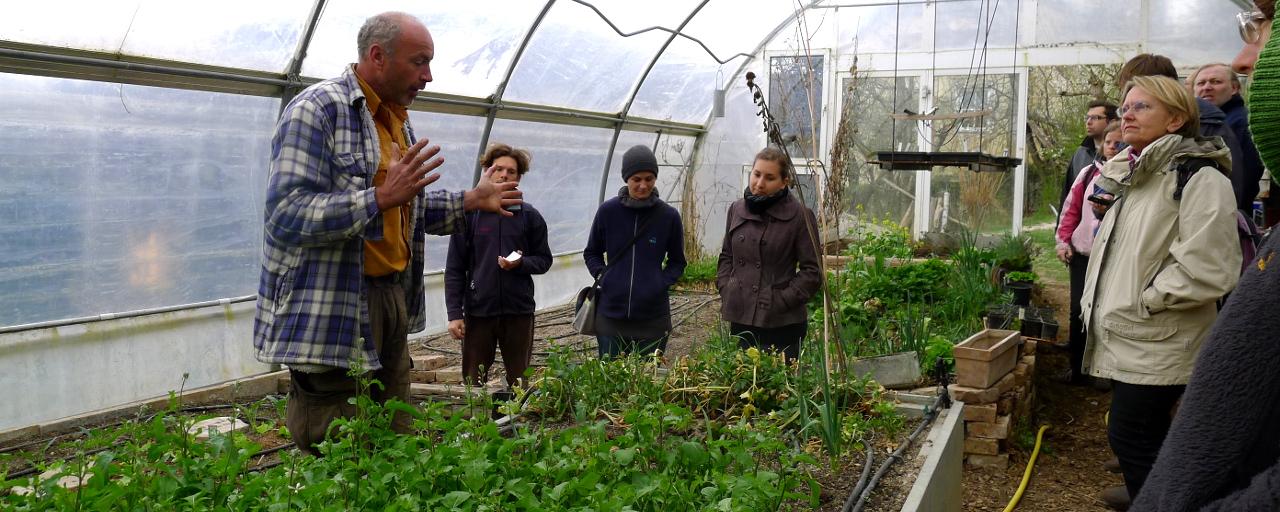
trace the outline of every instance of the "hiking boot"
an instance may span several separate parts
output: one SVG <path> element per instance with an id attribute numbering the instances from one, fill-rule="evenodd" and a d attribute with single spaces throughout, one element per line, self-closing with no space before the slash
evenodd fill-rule
<path id="1" fill-rule="evenodd" d="M 1114 510 L 1123 511 L 1128 511 L 1131 501 L 1126 487 L 1122 485 L 1108 488 L 1101 492 L 1100 497 L 1104 504 Z"/>
<path id="2" fill-rule="evenodd" d="M 1103 466 L 1106 471 L 1117 474 L 1121 473 L 1122 471 L 1117 457 L 1113 457 L 1108 460 L 1104 462 Z"/>

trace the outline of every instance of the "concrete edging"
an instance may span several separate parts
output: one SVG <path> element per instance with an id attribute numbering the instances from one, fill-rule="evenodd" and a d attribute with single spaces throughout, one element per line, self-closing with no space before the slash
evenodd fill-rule
<path id="1" fill-rule="evenodd" d="M 935 511 L 960 512 L 962 505 L 963 458 L 964 427 L 963 429 L 963 402 L 953 402 L 951 407 L 936 419 L 920 449 L 926 458 L 902 508 L 902 512 Z"/>

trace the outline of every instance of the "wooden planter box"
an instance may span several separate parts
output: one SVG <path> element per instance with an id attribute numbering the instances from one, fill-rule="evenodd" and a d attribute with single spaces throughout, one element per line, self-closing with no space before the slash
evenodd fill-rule
<path id="1" fill-rule="evenodd" d="M 954 354 L 957 384 L 971 388 L 982 389 L 989 388 L 1016 366 L 1018 355 L 1018 347 L 1023 341 L 1018 331 L 991 329 L 984 329 L 954 347 Z"/>

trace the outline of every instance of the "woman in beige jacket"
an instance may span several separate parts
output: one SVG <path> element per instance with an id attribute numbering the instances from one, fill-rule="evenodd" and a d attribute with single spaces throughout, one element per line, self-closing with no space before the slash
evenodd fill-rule
<path id="1" fill-rule="evenodd" d="M 1121 113 L 1123 141 L 1131 145 L 1104 165 L 1099 186 L 1117 197 L 1099 228 L 1087 270 L 1081 306 L 1088 336 L 1084 362 L 1087 373 L 1114 381 L 1107 437 L 1119 460 L 1129 495 L 1136 496 L 1151 468 L 1170 425 L 1173 407 L 1185 388 L 1200 345 L 1217 316 L 1216 302 L 1236 285 L 1241 262 L 1232 185 L 1222 170 L 1231 168 L 1229 151 L 1219 138 L 1198 139 L 1198 106 L 1185 87 L 1168 77 L 1135 77 L 1126 87 Z M 1179 165 L 1193 171 L 1179 192 Z M 1202 159 L 1191 165 L 1183 165 L 1189 159 Z"/>

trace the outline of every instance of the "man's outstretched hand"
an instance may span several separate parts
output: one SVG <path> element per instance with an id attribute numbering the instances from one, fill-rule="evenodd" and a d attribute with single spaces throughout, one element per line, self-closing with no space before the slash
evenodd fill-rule
<path id="1" fill-rule="evenodd" d="M 490 179 L 493 172 L 492 167 L 485 171 L 476 187 L 464 193 L 464 211 L 486 211 L 498 213 L 505 216 L 514 216 L 512 212 L 505 210 L 506 207 L 522 204 L 522 192 L 516 189 L 518 182 L 493 183 Z"/>

